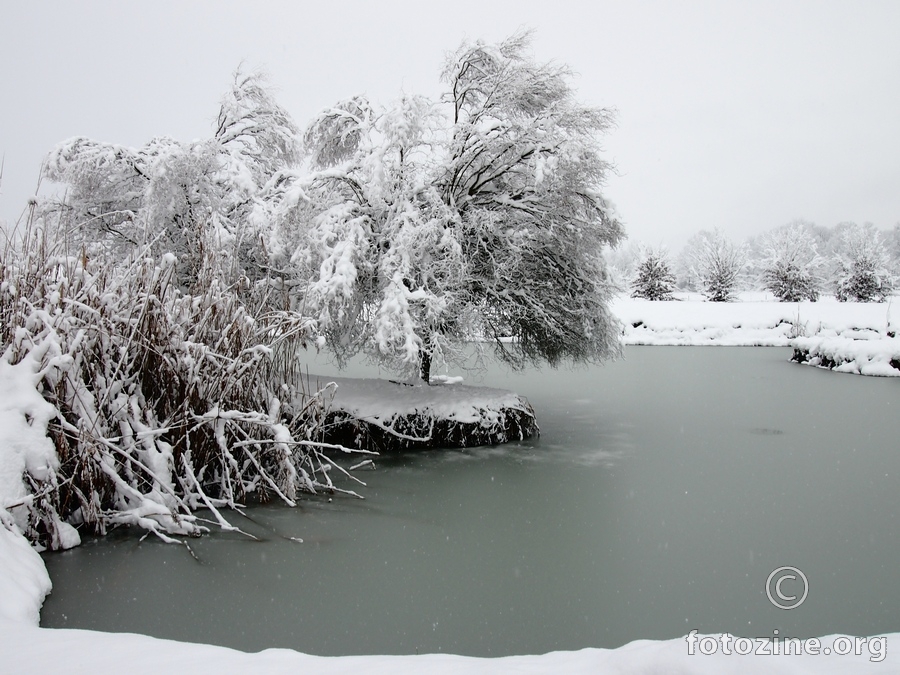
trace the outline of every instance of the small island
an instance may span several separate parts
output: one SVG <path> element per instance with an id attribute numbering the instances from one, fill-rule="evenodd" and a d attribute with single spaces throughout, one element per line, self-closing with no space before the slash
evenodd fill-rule
<path id="1" fill-rule="evenodd" d="M 333 395 L 323 428 L 324 441 L 345 447 L 382 453 L 406 450 L 437 448 L 461 448 L 525 440 L 539 433 L 534 410 L 524 397 L 506 390 L 465 385 L 457 382 L 410 383 L 381 379 L 323 378 L 309 377 L 316 384 L 333 383 Z"/>

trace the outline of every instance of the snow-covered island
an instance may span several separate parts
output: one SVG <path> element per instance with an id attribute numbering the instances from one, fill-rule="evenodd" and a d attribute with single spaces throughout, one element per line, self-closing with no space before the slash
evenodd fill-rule
<path id="1" fill-rule="evenodd" d="M 309 376 L 318 386 L 333 387 L 333 395 L 327 403 L 328 410 L 325 426 L 326 440 L 330 443 L 382 453 L 398 450 L 436 448 L 460 448 L 495 444 L 527 439 L 538 433 L 538 426 L 534 411 L 526 399 L 512 392 L 493 388 L 468 386 L 456 381 L 463 378 L 431 378 L 431 384 L 380 379 L 326 378 Z"/>
<path id="2" fill-rule="evenodd" d="M 856 335 L 798 337 L 791 340 L 790 346 L 794 349 L 792 360 L 799 363 L 833 370 L 837 372 L 875 376 L 894 377 L 900 376 L 900 342 L 891 331 L 886 335 L 872 331 L 855 331 Z"/>

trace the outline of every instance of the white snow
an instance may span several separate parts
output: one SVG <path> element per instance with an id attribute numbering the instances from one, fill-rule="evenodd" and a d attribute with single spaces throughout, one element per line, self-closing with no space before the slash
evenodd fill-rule
<path id="1" fill-rule="evenodd" d="M 319 657 L 284 649 L 271 649 L 251 654 L 216 646 L 168 641 L 135 634 L 117 634 L 65 629 L 42 629 L 35 626 L 36 616 L 10 616 L 0 614 L 0 668 L 9 673 L 54 673 L 98 675 L 126 672 L 134 674 L 187 673 L 194 675 L 218 675 L 226 673 L 316 673 L 322 675 L 343 673 L 457 675 L 576 673 L 632 674 L 689 673 L 700 675 L 733 675 L 760 672 L 787 675 L 810 675 L 823 672 L 881 674 L 898 672 L 900 661 L 891 650 L 892 645 L 900 644 L 900 633 L 885 635 L 881 650 L 862 645 L 858 654 L 836 655 L 725 655 L 721 649 L 709 656 L 699 653 L 689 654 L 687 641 L 682 638 L 663 641 L 638 640 L 614 650 L 596 649 L 487 659 L 443 654 L 399 656 L 375 656 Z M 7 593 L 8 573 L 0 577 L 0 608 L 14 604 Z M 40 559 L 22 539 L 15 557 Z M 0 536 L 0 561 L 9 543 L 10 536 Z M 821 638 L 822 650 L 831 648 L 837 636 Z"/>
<path id="2" fill-rule="evenodd" d="M 43 376 L 41 369 L 42 349 L 34 349 L 17 365 L 11 365 L 5 355 L 0 356 L 0 516 L 6 518 L 18 528 L 24 528 L 26 515 L 23 505 L 29 494 L 23 480 L 24 471 L 39 479 L 46 479 L 49 473 L 56 470 L 58 461 L 55 449 L 47 435 L 47 424 L 56 414 L 55 409 L 37 392 L 36 385 Z M 80 536 L 74 527 L 57 519 L 56 526 L 60 547 L 69 548 L 80 544 Z"/>
<path id="3" fill-rule="evenodd" d="M 131 673 L 189 672 L 195 675 L 247 672 L 286 673 L 315 672 L 321 675 L 333 673 L 511 673 L 665 673 L 728 674 L 763 672 L 790 675 L 821 673 L 900 673 L 900 632 L 884 636 L 883 653 L 862 647 L 857 654 L 755 656 L 689 654 L 687 640 L 636 641 L 614 650 L 597 649 L 489 659 L 449 655 L 320 657 L 274 648 L 253 655 L 215 646 L 174 642 L 138 635 L 38 628 L 39 608 L 52 585 L 42 560 L 22 535 L 19 525 L 5 508 L 0 508 L 0 671 L 101 675 L 127 670 Z M 831 355 L 854 349 L 852 364 L 860 372 L 883 370 L 886 351 L 897 356 L 896 339 L 881 337 L 890 323 L 887 305 L 827 302 L 791 304 L 748 300 L 739 303 L 659 302 L 617 299 L 614 310 L 629 327 L 625 340 L 631 344 L 788 344 L 789 324 L 799 318 L 808 332 L 820 335 L 803 342 Z M 0 358 L 0 505 L 11 508 L 26 496 L 21 474 L 25 467 L 51 469 L 54 455 L 45 434 L 48 408 L 33 387 L 38 376 L 34 362 L 27 360 L 13 366 Z M 351 383 L 337 378 L 336 401 L 361 415 L 384 419 L 402 408 L 425 404 L 458 419 L 466 419 L 485 397 L 494 403 L 513 393 L 451 384 L 424 389 L 374 380 Z M 822 638 L 822 649 L 833 645 L 836 635 Z M 858 360 L 860 351 L 867 353 L 865 362 Z"/>
<path id="4" fill-rule="evenodd" d="M 900 369 L 893 367 L 891 361 L 900 362 L 900 339 L 876 336 L 859 336 L 855 338 L 845 337 L 800 337 L 793 340 L 790 345 L 809 354 L 809 365 L 826 367 L 826 363 L 834 363 L 833 371 L 875 376 L 900 377 Z"/>
<path id="5" fill-rule="evenodd" d="M 435 378 L 431 387 L 420 381 L 413 383 L 379 379 L 369 379 L 311 376 L 309 381 L 320 388 L 330 382 L 336 383 L 332 408 L 343 410 L 361 419 L 386 424 L 396 417 L 416 413 L 425 413 L 436 419 L 450 420 L 462 423 L 475 423 L 484 418 L 483 411 L 499 411 L 504 408 L 521 408 L 524 404 L 522 398 L 510 391 L 485 387 L 470 386 L 459 383 L 460 378 Z"/>
<path id="6" fill-rule="evenodd" d="M 3 510 L 0 510 L 0 626 L 4 626 L 9 622 L 23 625 L 36 626 L 39 620 L 39 613 L 44 597 L 51 591 L 51 581 L 40 555 L 34 550 Z M 0 668 L 4 667 L 5 656 L 11 652 L 5 648 L 0 648 Z M 4 456 L 0 449 L 0 457 Z M 0 627 L 0 633 L 4 632 Z"/>
<path id="7" fill-rule="evenodd" d="M 810 352 L 809 366 L 835 362 L 834 371 L 877 376 L 900 376 L 900 371 L 891 365 L 891 360 L 900 360 L 900 340 L 887 335 L 898 332 L 900 318 L 891 318 L 892 302 L 878 303 L 840 302 L 829 296 L 814 302 L 785 303 L 773 300 L 768 293 L 742 293 L 736 302 L 707 302 L 699 295 L 682 293 L 673 301 L 653 301 L 624 297 L 617 298 L 612 305 L 613 312 L 624 324 L 623 343 L 633 345 L 749 346 L 790 346 Z"/>
<path id="8" fill-rule="evenodd" d="M 695 294 L 676 294 L 677 301 L 657 301 L 620 297 L 612 303 L 612 312 L 625 324 L 624 343 L 634 345 L 788 346 L 792 338 L 800 335 L 825 336 L 851 335 L 854 331 L 867 330 L 883 335 L 888 329 L 897 330 L 900 319 L 900 310 L 894 312 L 895 318 L 891 317 L 892 303 L 873 303 L 839 302 L 832 297 L 824 297 L 817 302 L 783 303 L 772 299 L 769 293 L 742 293 L 736 302 L 707 302 Z"/>
<path id="9" fill-rule="evenodd" d="M 6 359 L 0 358 L 0 445 L 3 449 L 3 460 L 0 464 L 0 506 L 7 508 L 23 499 L 27 493 L 22 477 L 26 467 L 35 471 L 36 475 L 45 475 L 55 463 L 56 457 L 52 442 L 46 435 L 47 421 L 56 414 L 53 406 L 44 400 L 35 387 L 41 376 L 37 372 L 41 365 L 29 354 L 28 358 L 15 365 L 10 365 Z"/>

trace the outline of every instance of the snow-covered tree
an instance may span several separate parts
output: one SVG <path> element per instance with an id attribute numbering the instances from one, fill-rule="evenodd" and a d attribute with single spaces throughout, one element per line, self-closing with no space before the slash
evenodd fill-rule
<path id="1" fill-rule="evenodd" d="M 342 359 L 362 349 L 389 366 L 429 378 L 432 362 L 448 359 L 462 339 L 479 335 L 493 340 L 501 357 L 518 366 L 527 361 L 596 361 L 618 353 L 617 322 L 607 309 L 612 290 L 601 254 L 605 246 L 617 244 L 623 228 L 601 190 L 608 166 L 599 153 L 598 136 L 612 124 L 611 112 L 577 103 L 565 67 L 536 63 L 527 55 L 528 35 L 518 35 L 498 45 L 465 44 L 448 59 L 442 76 L 447 89 L 440 103 L 407 95 L 389 108 L 378 108 L 361 96 L 346 100 L 320 114 L 303 136 L 313 174 L 285 172 L 270 182 L 271 217 L 279 224 L 275 247 L 285 264 L 296 266 L 298 279 L 308 278 L 304 299 L 332 350 Z"/>
<path id="2" fill-rule="evenodd" d="M 711 301 L 721 302 L 732 301 L 738 285 L 740 275 L 744 267 L 746 259 L 743 248 L 730 241 L 718 228 L 715 232 L 702 231 L 688 242 L 689 254 L 693 262 L 691 273 L 695 274 L 704 295 Z"/>
<path id="3" fill-rule="evenodd" d="M 893 275 L 890 268 L 890 262 L 887 250 L 877 230 L 870 223 L 863 226 L 851 223 L 842 231 L 839 248 L 835 260 L 837 270 L 836 297 L 841 301 L 853 300 L 861 302 L 884 301 L 893 292 Z"/>
<path id="4" fill-rule="evenodd" d="M 646 248 L 642 253 L 635 277 L 632 283 L 632 297 L 653 300 L 672 300 L 676 279 L 670 264 L 667 251 L 663 249 Z"/>
<path id="5" fill-rule="evenodd" d="M 614 248 L 606 248 L 603 255 L 611 282 L 615 284 L 619 292 L 627 292 L 634 277 L 636 268 L 642 252 L 641 246 L 638 242 L 621 243 Z"/>
<path id="6" fill-rule="evenodd" d="M 700 234 L 695 234 L 690 238 L 673 259 L 673 272 L 676 278 L 676 288 L 682 291 L 695 292 L 701 292 L 701 287 L 699 277 L 696 268 L 696 257 L 695 252 L 699 245 L 700 239 Z"/>
<path id="7" fill-rule="evenodd" d="M 888 234 L 885 240 L 889 255 L 893 264 L 893 271 L 895 275 L 900 275 L 900 223 L 898 223 Z"/>
<path id="8" fill-rule="evenodd" d="M 124 260 L 135 247 L 157 256 L 173 252 L 178 260 L 178 279 L 182 286 L 192 286 L 212 257 L 230 279 L 259 277 L 267 261 L 258 244 L 263 233 L 252 217 L 261 187 L 277 172 L 298 163 L 300 156 L 298 130 L 286 112 L 274 101 L 261 76 L 238 72 L 221 104 L 214 135 L 205 141 L 179 142 L 162 136 L 137 149 L 81 138 L 67 140 L 51 152 L 46 167 L 47 177 L 67 187 L 65 204 L 58 206 L 69 215 L 76 241 L 84 247 L 87 256 L 108 254 L 111 260 Z"/>
<path id="9" fill-rule="evenodd" d="M 818 253 L 816 242 L 807 224 L 802 222 L 796 222 L 768 233 L 763 239 L 762 277 L 765 287 L 783 302 L 797 302 L 805 299 L 813 301 L 817 300 L 821 291 L 821 272 L 824 261 Z"/>

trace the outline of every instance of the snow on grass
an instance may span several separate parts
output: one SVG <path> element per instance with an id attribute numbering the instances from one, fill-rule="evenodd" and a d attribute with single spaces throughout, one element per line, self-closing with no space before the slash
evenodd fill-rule
<path id="1" fill-rule="evenodd" d="M 743 293 L 735 303 L 707 302 L 695 294 L 677 294 L 677 300 L 666 302 L 620 297 L 613 302 L 613 311 L 624 324 L 623 343 L 633 345 L 747 346 L 793 346 L 795 361 L 845 372 L 865 375 L 900 376 L 900 342 L 895 337 L 900 319 L 891 317 L 892 302 L 882 303 L 839 302 L 831 296 L 815 302 L 786 303 L 775 301 L 767 293 Z"/>
<path id="2" fill-rule="evenodd" d="M 27 358 L 14 366 L 4 359 L 0 358 L 0 496 L 0 507 L 6 509 L 23 500 L 28 493 L 23 478 L 26 468 L 36 471 L 38 475 L 46 473 L 49 467 L 57 463 L 55 450 L 51 441 L 46 434 L 47 423 L 55 414 L 55 408 L 39 394 L 35 387 L 40 378 L 40 365 L 35 358 Z"/>
<path id="3" fill-rule="evenodd" d="M 898 328 L 900 317 L 891 318 L 891 303 L 870 303 L 840 302 L 829 296 L 815 302 L 784 303 L 771 299 L 771 295 L 763 293 L 745 293 L 740 295 L 738 301 L 729 303 L 707 302 L 695 294 L 676 294 L 677 300 L 666 302 L 619 297 L 612 304 L 613 313 L 623 322 L 625 330 L 623 337 L 624 344 L 645 345 L 787 346 L 797 335 L 850 336 L 859 331 L 868 331 L 881 334 Z"/>
<path id="4" fill-rule="evenodd" d="M 24 507 L 36 498 L 22 480 L 26 473 L 38 480 L 46 480 L 51 472 L 57 470 L 59 462 L 53 443 L 47 435 L 47 423 L 57 415 L 55 408 L 38 393 L 36 386 L 44 374 L 41 368 L 42 350 L 33 350 L 19 364 L 11 365 L 4 356 L 0 356 L 0 519 L 7 520 L 10 527 L 24 531 L 29 513 Z M 65 549 L 80 545 L 80 535 L 76 529 L 57 517 L 54 521 L 60 548 Z"/>

